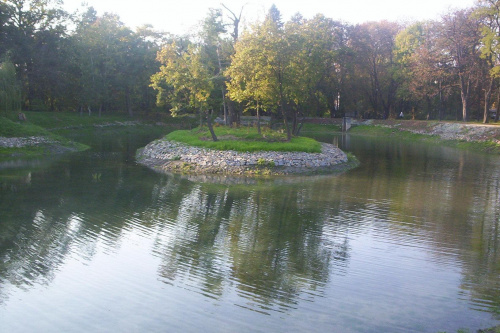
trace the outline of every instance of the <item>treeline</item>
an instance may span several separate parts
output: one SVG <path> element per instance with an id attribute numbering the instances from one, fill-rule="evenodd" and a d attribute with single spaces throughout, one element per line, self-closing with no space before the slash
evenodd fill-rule
<path id="1" fill-rule="evenodd" d="M 339 117 L 347 113 L 366 118 L 393 118 L 402 115 L 417 119 L 480 120 L 486 122 L 490 117 L 489 110 L 500 105 L 500 0 L 480 0 L 475 7 L 449 12 L 436 21 L 418 22 L 406 25 L 384 21 L 352 25 L 330 19 L 320 14 L 308 20 L 298 14 L 284 22 L 278 9 L 273 5 L 264 19 L 244 28 L 240 26 L 242 12 L 224 7 L 210 10 L 195 36 L 176 36 L 158 32 L 148 25 L 133 31 L 122 23 L 116 15 L 106 14 L 99 16 L 91 6 L 79 14 L 70 14 L 62 10 L 58 1 L 7 0 L 0 3 L 0 110 L 22 109 L 37 110 L 73 110 L 81 112 L 126 112 L 130 114 L 163 111 L 175 114 L 196 113 L 207 120 L 218 114 L 228 124 L 238 122 L 243 112 L 271 115 L 284 121 L 289 137 L 298 132 L 302 117 Z"/>
<path id="2" fill-rule="evenodd" d="M 73 110 L 83 112 L 127 112 L 131 114 L 135 111 L 147 112 L 155 107 L 155 92 L 149 87 L 151 75 L 158 69 L 156 54 L 167 35 L 156 33 L 151 27 L 146 26 L 133 31 L 124 25 L 115 14 L 106 14 L 99 16 L 93 8 L 86 7 L 83 12 L 70 14 L 63 10 L 59 1 L 41 0 L 9 0 L 0 2 L 0 95 L 1 101 L 0 110 L 15 110 L 21 108 L 25 110 L 46 111 Z"/>

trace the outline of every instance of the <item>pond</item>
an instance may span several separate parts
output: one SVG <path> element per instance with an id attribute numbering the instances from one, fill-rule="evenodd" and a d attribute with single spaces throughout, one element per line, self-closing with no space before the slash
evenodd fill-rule
<path id="1" fill-rule="evenodd" d="M 260 180 L 244 179 L 187 177 L 157 173 L 135 163 L 132 153 L 152 138 L 127 135 L 96 140 L 92 151 L 29 163 L 23 166 L 1 165 L 0 173 L 0 332 L 111 332 L 198 332 L 455 332 L 461 329 L 477 330 L 500 323 L 500 158 L 451 148 L 360 136 L 322 136 L 323 141 L 336 142 L 359 158 L 361 166 L 344 174 L 273 178 Z"/>

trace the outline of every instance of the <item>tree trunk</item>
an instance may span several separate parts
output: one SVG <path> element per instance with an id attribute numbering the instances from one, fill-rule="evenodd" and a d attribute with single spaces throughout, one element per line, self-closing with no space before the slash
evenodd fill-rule
<path id="1" fill-rule="evenodd" d="M 468 121 L 468 104 L 469 94 L 470 82 L 463 77 L 463 75 L 460 75 L 460 85 L 461 91 L 462 111 L 462 119 L 464 122 Z"/>
<path id="2" fill-rule="evenodd" d="M 490 78 L 489 86 L 488 87 L 485 91 L 484 111 L 483 118 L 483 123 L 485 124 L 489 122 L 489 116 L 490 100 L 492 92 L 494 80 L 493 78 Z"/>
<path id="3" fill-rule="evenodd" d="M 125 90 L 125 103 L 128 115 L 131 117 L 133 116 L 133 114 L 131 102 L 130 91 L 129 87 L 126 87 Z"/>
<path id="4" fill-rule="evenodd" d="M 229 125 L 231 126 L 240 124 L 240 119 L 238 113 L 232 100 L 227 99 L 228 112 L 229 120 Z"/>
<path id="5" fill-rule="evenodd" d="M 207 125 L 209 129 L 211 135 L 214 142 L 218 141 L 217 137 L 213 129 L 212 123 L 211 120 L 211 112 L 206 111 L 205 113 L 207 117 Z M 213 114 L 213 111 L 212 112 Z"/>
<path id="6" fill-rule="evenodd" d="M 295 134 L 297 136 L 299 136 L 305 120 L 305 116 L 303 113 L 302 118 L 302 119 L 299 125 Z"/>
<path id="7" fill-rule="evenodd" d="M 280 82 L 279 86 L 279 93 L 280 95 L 279 104 L 283 118 L 284 123 L 286 131 L 287 131 L 287 141 L 290 142 L 291 140 L 291 134 L 290 127 L 288 123 L 287 115 L 284 107 L 283 88 Z M 281 83 L 281 80 L 279 80 L 280 81 Z"/>
<path id="8" fill-rule="evenodd" d="M 293 135 L 295 135 L 297 130 L 297 110 L 294 110 L 292 114 L 292 131 Z"/>
<path id="9" fill-rule="evenodd" d="M 497 103 L 496 107 L 497 107 L 496 109 L 495 122 L 498 122 L 500 110 L 500 87 L 498 88 L 499 90 L 497 96 Z"/>
<path id="10" fill-rule="evenodd" d="M 442 83 L 440 79 L 439 84 L 439 120 L 442 121 L 443 119 L 442 99 Z"/>
<path id="11" fill-rule="evenodd" d="M 430 120 L 432 116 L 431 115 L 431 100 L 429 96 L 427 94 L 426 98 L 427 106 L 427 113 L 426 120 Z"/>
<path id="12" fill-rule="evenodd" d="M 287 134 L 287 141 L 290 142 L 291 140 L 291 132 L 287 117 L 283 104 L 280 105 L 282 115 L 283 117 L 284 124 Z"/>
<path id="13" fill-rule="evenodd" d="M 257 124 L 258 134 L 261 135 L 260 117 L 259 106 L 258 102 L 257 105 Z"/>
<path id="14" fill-rule="evenodd" d="M 227 105 L 226 101 L 224 88 L 221 89 L 222 91 L 223 107 L 224 125 L 228 126 L 229 124 L 228 114 Z"/>

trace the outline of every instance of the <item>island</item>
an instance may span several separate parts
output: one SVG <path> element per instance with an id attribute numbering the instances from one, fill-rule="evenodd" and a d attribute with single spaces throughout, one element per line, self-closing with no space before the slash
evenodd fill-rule
<path id="1" fill-rule="evenodd" d="M 233 131 L 231 135 L 219 135 L 223 140 L 219 141 L 215 148 L 209 144 L 203 144 L 206 140 L 203 133 L 198 135 L 199 139 L 196 143 L 190 144 L 178 141 L 180 136 L 186 141 L 194 142 L 190 140 L 185 140 L 186 136 L 196 136 L 195 131 L 176 131 L 161 139 L 153 141 L 143 148 L 137 151 L 136 160 L 140 163 L 156 170 L 176 173 L 244 175 L 276 175 L 333 172 L 353 166 L 355 157 L 351 157 L 333 144 L 321 143 L 309 138 L 301 138 L 305 142 L 277 142 L 275 137 L 270 139 L 267 143 L 257 139 L 249 140 L 248 137 L 256 138 L 247 130 Z M 243 132 L 247 131 L 247 137 Z M 178 140 L 171 140 L 176 137 Z"/>

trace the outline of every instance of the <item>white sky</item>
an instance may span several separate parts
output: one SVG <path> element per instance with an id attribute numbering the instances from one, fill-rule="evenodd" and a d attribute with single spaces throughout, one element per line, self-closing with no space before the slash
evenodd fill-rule
<path id="1" fill-rule="evenodd" d="M 133 0 L 85 0 L 88 5 L 94 7 L 99 15 L 109 12 L 118 14 L 123 22 L 129 27 L 133 29 L 144 24 L 152 24 L 156 30 L 178 34 L 189 33 L 208 13 L 208 8 L 219 8 L 221 1 L 234 12 L 238 14 L 244 4 L 242 22 L 252 22 L 265 16 L 268 9 L 274 3 L 282 14 L 283 20 L 287 20 L 294 14 L 299 12 L 306 18 L 310 18 L 319 12 L 330 18 L 354 24 L 370 21 L 379 21 L 385 19 L 391 21 L 404 21 L 428 19 L 438 19 L 440 15 L 451 9 L 464 8 L 473 6 L 476 0 L 299 0 L 276 0 L 272 1 L 256 0 Z M 65 8 L 71 12 L 80 7 L 82 0 L 64 0 Z"/>

